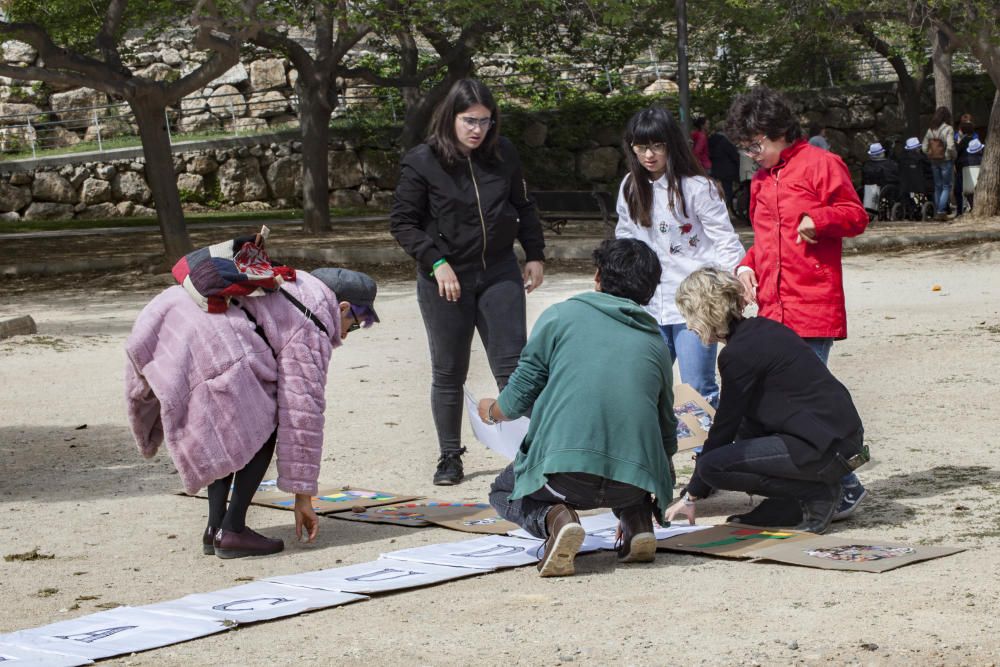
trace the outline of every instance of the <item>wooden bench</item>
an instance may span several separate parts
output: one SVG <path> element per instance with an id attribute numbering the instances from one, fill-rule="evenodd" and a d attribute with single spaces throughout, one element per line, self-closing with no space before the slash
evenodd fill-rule
<path id="1" fill-rule="evenodd" d="M 529 194 L 535 201 L 543 226 L 556 234 L 561 234 L 569 220 L 600 220 L 604 226 L 607 238 L 613 238 L 617 217 L 614 200 L 610 192 L 599 191 L 535 191 Z"/>

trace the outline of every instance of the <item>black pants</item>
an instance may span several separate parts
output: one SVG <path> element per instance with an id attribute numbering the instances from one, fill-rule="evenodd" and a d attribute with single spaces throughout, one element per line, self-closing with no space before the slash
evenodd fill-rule
<path id="1" fill-rule="evenodd" d="M 492 484 L 489 496 L 490 503 L 500 516 L 520 526 L 534 536 L 543 539 L 547 537 L 545 518 L 552 505 L 564 504 L 576 509 L 584 510 L 608 507 L 618 516 L 626 509 L 638 506 L 642 507 L 642 511 L 652 515 L 654 508 L 650 494 L 643 489 L 624 483 L 585 473 L 556 473 L 548 475 L 546 485 L 525 497 L 511 501 L 510 496 L 515 484 L 515 478 L 512 462 L 500 474 Z"/>
<path id="2" fill-rule="evenodd" d="M 739 491 L 761 496 L 800 500 L 825 499 L 839 495 L 841 478 L 850 471 L 837 455 L 841 448 L 834 445 L 816 461 L 803 465 L 796 464 L 790 455 L 789 446 L 808 447 L 789 435 L 771 435 L 741 440 L 713 450 L 699 457 L 697 463 L 697 471 L 702 480 L 715 489 Z M 860 445 L 846 445 L 843 450 L 860 449 Z"/>
<path id="3" fill-rule="evenodd" d="M 270 464 L 275 449 L 277 430 L 275 430 L 250 461 L 240 470 L 215 481 L 208 486 L 209 511 L 208 524 L 213 529 L 221 528 L 233 532 L 242 532 L 245 527 L 245 519 L 250 503 Z M 230 488 L 232 486 L 232 496 L 229 500 Z M 227 510 L 227 498 L 229 501 Z"/>
<path id="4" fill-rule="evenodd" d="M 516 366 L 526 339 L 525 295 L 522 274 L 512 251 L 510 257 L 484 270 L 465 271 L 458 275 L 462 292 L 458 301 L 450 302 L 439 295 L 437 281 L 419 271 L 417 279 L 417 297 L 426 331 L 432 364 L 431 407 L 441 452 L 458 450 L 461 446 L 460 432 L 463 413 L 463 388 L 469 368 L 473 332 L 479 331 L 498 390 L 502 389 Z"/>

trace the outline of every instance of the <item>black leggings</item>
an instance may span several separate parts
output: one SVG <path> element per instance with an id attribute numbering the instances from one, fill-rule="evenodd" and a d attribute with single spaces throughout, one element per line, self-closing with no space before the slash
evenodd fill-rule
<path id="1" fill-rule="evenodd" d="M 246 516 L 250 503 L 270 464 L 275 448 L 277 431 L 276 429 L 244 468 L 212 482 L 207 488 L 209 507 L 208 526 L 215 530 L 221 528 L 227 531 L 240 532 L 244 530 Z M 230 486 L 232 486 L 232 495 L 227 508 Z"/>

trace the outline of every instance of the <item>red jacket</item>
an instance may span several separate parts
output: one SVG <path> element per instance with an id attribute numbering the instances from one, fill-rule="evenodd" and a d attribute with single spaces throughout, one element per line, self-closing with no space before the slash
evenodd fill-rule
<path id="1" fill-rule="evenodd" d="M 842 339 L 847 337 L 845 298 L 842 279 L 842 238 L 856 236 L 866 229 L 868 217 L 853 187 L 847 167 L 839 156 L 799 140 L 782 152 L 778 164 L 772 168 L 757 170 L 751 182 L 750 217 L 754 232 L 754 243 L 741 263 L 755 271 L 758 282 L 759 315 L 781 322 L 803 337 L 828 337 Z M 815 222 L 818 244 L 796 243 L 798 225 L 805 214 Z"/>
<path id="2" fill-rule="evenodd" d="M 711 169 L 712 163 L 710 158 L 707 137 L 705 133 L 698 130 L 691 130 L 692 150 L 695 156 L 703 167 L 707 170 Z"/>

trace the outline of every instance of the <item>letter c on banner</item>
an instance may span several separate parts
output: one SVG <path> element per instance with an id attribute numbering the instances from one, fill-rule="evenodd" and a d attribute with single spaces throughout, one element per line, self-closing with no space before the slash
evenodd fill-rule
<path id="1" fill-rule="evenodd" d="M 257 606 L 253 603 L 268 601 L 272 601 L 267 604 L 262 606 L 274 606 L 285 603 L 292 602 L 294 599 L 281 597 L 264 597 L 258 598 L 234 601 L 213 606 L 212 609 L 220 611 L 246 612 L 256 610 Z M 242 608 L 236 608 L 235 605 L 250 604 L 250 607 Z"/>
<path id="2" fill-rule="evenodd" d="M 421 574 L 420 572 L 399 570 L 392 568 L 387 568 L 373 572 L 344 578 L 347 581 L 353 581 L 357 582 L 364 581 L 370 582 L 375 581 L 384 581 L 402 578 Z"/>
<path id="3" fill-rule="evenodd" d="M 452 554 L 459 557 L 474 558 L 505 557 L 524 551 L 524 548 L 515 546 L 498 544 L 494 546 L 479 550 L 462 554 Z"/>

